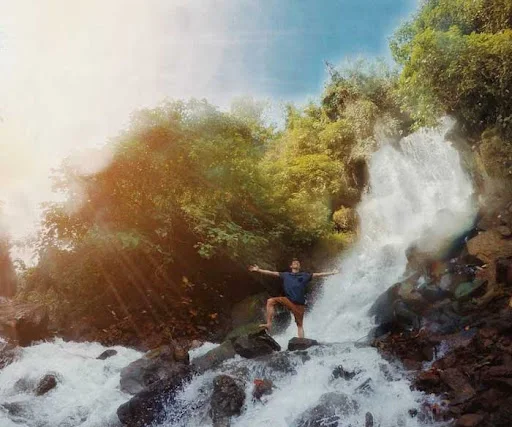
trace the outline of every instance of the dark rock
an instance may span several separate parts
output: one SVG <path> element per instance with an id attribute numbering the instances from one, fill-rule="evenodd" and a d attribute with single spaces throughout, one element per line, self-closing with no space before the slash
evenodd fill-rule
<path id="1" fill-rule="evenodd" d="M 226 341 L 219 346 L 209 351 L 203 355 L 192 360 L 191 364 L 195 369 L 198 373 L 202 373 L 208 370 L 213 369 L 220 365 L 225 361 L 232 358 L 236 355 L 233 345 L 231 341 Z"/>
<path id="2" fill-rule="evenodd" d="M 239 415 L 245 402 L 245 391 L 232 377 L 225 375 L 221 375 L 216 377 L 213 381 L 214 388 L 211 400 L 211 414 L 214 426 L 229 425 L 229 420 L 232 416 Z"/>
<path id="3" fill-rule="evenodd" d="M 512 396 L 501 402 L 496 412 L 492 414 L 490 426 L 494 427 L 510 427 L 512 424 Z"/>
<path id="4" fill-rule="evenodd" d="M 416 379 L 415 383 L 417 387 L 421 390 L 429 390 L 434 387 L 440 384 L 441 380 L 439 374 L 436 370 L 429 370 L 420 372 Z"/>
<path id="5" fill-rule="evenodd" d="M 484 291 L 484 286 L 487 282 L 481 279 L 477 279 L 472 282 L 465 282 L 458 285 L 455 291 L 454 295 L 458 300 L 467 299 L 476 296 Z"/>
<path id="6" fill-rule="evenodd" d="M 369 412 L 367 412 L 365 416 L 365 427 L 373 427 L 374 425 L 374 420 L 373 415 Z"/>
<path id="7" fill-rule="evenodd" d="M 150 385 L 138 393 L 130 400 L 118 408 L 117 413 L 119 420 L 125 425 L 132 427 L 145 427 L 155 422 L 163 421 L 165 405 L 169 402 L 172 402 L 178 390 L 182 387 L 184 383 L 190 379 L 192 374 L 191 367 L 180 363 L 176 363 L 168 370 L 165 378 L 151 383 Z"/>
<path id="8" fill-rule="evenodd" d="M 506 286 L 512 286 L 512 258 L 508 258 L 506 259 L 501 259 L 497 261 L 496 266 L 496 280 L 497 282 Z"/>
<path id="9" fill-rule="evenodd" d="M 366 380 L 355 389 L 355 392 L 365 394 L 369 394 L 373 392 L 373 380 L 370 378 L 369 378 Z"/>
<path id="10" fill-rule="evenodd" d="M 455 393 L 456 398 L 452 400 L 452 404 L 456 404 L 465 402 L 471 398 L 475 395 L 475 391 L 468 381 L 465 375 L 457 368 L 450 368 L 440 372 L 440 377 L 443 382 Z"/>
<path id="11" fill-rule="evenodd" d="M 315 346 L 319 344 L 316 340 L 304 338 L 300 338 L 294 337 L 289 341 L 288 346 L 288 350 L 291 351 L 301 350 L 305 350 L 313 346 Z"/>
<path id="12" fill-rule="evenodd" d="M 398 291 L 401 283 L 397 283 L 389 288 L 382 294 L 380 295 L 370 308 L 368 312 L 369 316 L 375 316 L 375 323 L 379 325 L 387 324 L 391 324 L 394 319 L 394 311 L 393 306 L 395 302 L 398 298 Z"/>
<path id="13" fill-rule="evenodd" d="M 141 359 L 136 360 L 126 367 L 122 369 L 121 374 L 120 383 L 121 391 L 132 394 L 138 394 L 151 384 L 164 379 L 168 377 L 170 373 L 174 373 L 174 364 L 181 364 L 179 361 L 185 359 L 179 354 L 177 354 L 176 347 L 172 346 L 164 346 L 146 353 Z"/>
<path id="14" fill-rule="evenodd" d="M 456 423 L 456 427 L 475 427 L 481 424 L 484 419 L 484 416 L 480 414 L 465 414 L 458 419 Z"/>
<path id="15" fill-rule="evenodd" d="M 267 395 L 271 395 L 273 391 L 273 383 L 271 380 L 265 379 L 255 379 L 254 382 L 254 386 L 252 394 L 254 399 L 259 400 L 264 396 Z"/>
<path id="16" fill-rule="evenodd" d="M 333 392 L 322 395 L 318 404 L 312 408 L 306 411 L 294 422 L 293 426 L 298 427 L 313 427 L 338 426 L 342 416 L 350 415 L 355 413 L 359 410 L 359 406 L 355 400 L 351 399 L 348 395 L 341 393 L 336 393 Z"/>
<path id="17" fill-rule="evenodd" d="M 57 377 L 53 374 L 46 374 L 40 381 L 37 386 L 35 390 L 35 394 L 38 396 L 41 396 L 47 393 L 56 387 L 58 382 Z"/>
<path id="18" fill-rule="evenodd" d="M 264 355 L 269 354 L 275 351 L 279 351 L 282 349 L 277 342 L 264 331 L 262 331 L 257 333 L 251 334 L 237 338 L 233 343 L 233 346 L 236 353 L 245 358 L 249 358 L 249 359 Z"/>
<path id="19" fill-rule="evenodd" d="M 337 365 L 339 366 L 335 367 L 332 373 L 332 378 L 334 379 L 338 379 L 342 378 L 346 380 L 351 380 L 357 375 L 356 372 L 352 372 L 348 371 L 345 370 L 342 365 Z"/>
<path id="20" fill-rule="evenodd" d="M 9 365 L 15 361 L 20 357 L 22 352 L 21 348 L 14 345 L 10 343 L 0 343 L 0 370 L 4 368 Z"/>
<path id="21" fill-rule="evenodd" d="M 97 360 L 105 360 L 116 355 L 117 355 L 117 351 L 112 349 L 107 349 L 109 350 L 104 351 L 101 355 L 97 357 Z"/>
<path id="22" fill-rule="evenodd" d="M 33 342 L 42 340 L 48 338 L 49 334 L 48 326 L 49 322 L 49 317 L 48 312 L 45 307 L 25 305 L 27 306 L 20 307 L 16 314 L 15 321 L 15 332 L 16 338 L 20 346 L 30 346 Z"/>

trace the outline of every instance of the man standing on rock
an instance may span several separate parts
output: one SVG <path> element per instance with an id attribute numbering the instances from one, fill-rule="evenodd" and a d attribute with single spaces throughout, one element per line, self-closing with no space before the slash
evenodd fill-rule
<path id="1" fill-rule="evenodd" d="M 270 331 L 275 310 L 275 305 L 279 304 L 284 306 L 290 310 L 294 316 L 298 329 L 298 338 L 304 338 L 303 320 L 304 316 L 306 300 L 305 299 L 306 286 L 313 278 L 322 277 L 338 274 L 338 269 L 331 272 L 317 273 L 309 273 L 300 271 L 301 264 L 298 259 L 293 259 L 290 266 L 291 272 L 279 272 L 260 269 L 256 264 L 248 268 L 252 272 L 258 272 L 265 275 L 279 277 L 283 280 L 283 285 L 285 297 L 274 297 L 267 300 L 266 310 L 267 314 L 267 323 L 260 325 L 262 327 Z"/>

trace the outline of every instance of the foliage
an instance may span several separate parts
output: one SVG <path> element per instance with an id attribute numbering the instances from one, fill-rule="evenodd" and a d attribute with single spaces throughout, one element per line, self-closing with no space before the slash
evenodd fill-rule
<path id="1" fill-rule="evenodd" d="M 480 132 L 489 127 L 496 127 L 504 135 L 512 136 L 512 106 L 510 94 L 512 87 L 512 75 L 510 71 L 512 64 L 512 0 L 477 0 L 469 2 L 462 0 L 432 0 L 425 3 L 416 17 L 397 31 L 390 44 L 395 58 L 403 67 L 397 93 L 404 108 L 411 113 L 418 126 L 435 124 L 440 114 L 449 113 L 458 118 L 469 132 Z"/>

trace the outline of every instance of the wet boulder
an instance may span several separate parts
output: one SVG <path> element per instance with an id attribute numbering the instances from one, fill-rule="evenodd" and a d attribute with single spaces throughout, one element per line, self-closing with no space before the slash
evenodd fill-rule
<path id="1" fill-rule="evenodd" d="M 236 353 L 245 358 L 249 358 L 250 359 L 272 353 L 275 351 L 280 351 L 281 349 L 280 345 L 264 331 L 259 332 L 240 337 L 233 341 L 233 346 Z"/>
<path id="2" fill-rule="evenodd" d="M 53 389 L 57 387 L 58 382 L 57 377 L 55 374 L 46 374 L 39 382 L 36 387 L 35 392 L 36 396 L 41 396 L 46 394 Z"/>
<path id="3" fill-rule="evenodd" d="M 344 393 L 338 393 L 333 392 L 322 395 L 317 405 L 303 413 L 293 424 L 294 427 L 310 427 L 337 426 L 341 425 L 342 417 L 356 413 L 359 409 L 357 402 Z"/>
<path id="4" fill-rule="evenodd" d="M 481 279 L 477 279 L 471 282 L 464 282 L 458 285 L 455 291 L 454 295 L 457 300 L 466 300 L 484 293 L 485 289 L 486 281 Z"/>
<path id="5" fill-rule="evenodd" d="M 148 386 L 139 392 L 127 402 L 119 407 L 117 411 L 117 416 L 123 425 L 131 427 L 144 427 L 153 423 L 162 421 L 165 415 L 164 411 L 167 403 L 172 402 L 177 392 L 182 388 L 183 384 L 190 380 L 192 373 L 190 366 L 180 363 L 175 363 L 167 372 L 165 378 L 153 382 Z"/>
<path id="6" fill-rule="evenodd" d="M 496 281 L 506 286 L 512 286 L 512 257 L 508 257 L 510 258 L 502 259 L 498 260 L 496 264 Z"/>
<path id="7" fill-rule="evenodd" d="M 229 421 L 231 417 L 239 415 L 245 402 L 245 392 L 242 386 L 235 381 L 232 377 L 225 375 L 216 376 L 213 382 L 214 387 L 211 402 L 211 415 L 214 427 L 228 426 L 230 425 Z"/>
<path id="8" fill-rule="evenodd" d="M 142 358 L 135 361 L 130 364 L 121 371 L 120 385 L 121 391 L 131 394 L 137 394 L 153 383 L 166 379 L 170 375 L 174 373 L 174 368 L 176 364 L 182 364 L 186 365 L 188 362 L 188 355 L 185 357 L 179 347 L 174 345 L 167 345 L 148 352 Z"/>
<path id="9" fill-rule="evenodd" d="M 481 233 L 471 239 L 467 243 L 467 247 L 469 254 L 477 257 L 482 261 L 487 263 L 502 258 L 508 257 L 512 255 L 512 240 L 508 239 L 504 239 L 498 230 L 493 229 Z"/>
<path id="10" fill-rule="evenodd" d="M 356 372 L 349 371 L 345 370 L 343 366 L 339 365 L 334 368 L 332 373 L 331 375 L 332 379 L 343 379 L 349 381 L 353 379 L 357 374 Z"/>
<path id="11" fill-rule="evenodd" d="M 458 419 L 455 425 L 457 427 L 475 427 L 481 424 L 485 417 L 481 414 L 465 414 Z"/>
<path id="12" fill-rule="evenodd" d="M 117 351 L 112 349 L 109 349 L 105 351 L 97 357 L 97 360 L 105 360 L 116 355 L 117 355 Z"/>
<path id="13" fill-rule="evenodd" d="M 272 381 L 267 379 L 255 379 L 254 382 L 254 386 L 252 394 L 253 395 L 253 399 L 258 400 L 260 400 L 263 396 L 270 395 L 272 394 L 274 386 Z"/>
<path id="14" fill-rule="evenodd" d="M 46 307 L 25 303 L 18 303 L 6 302 L 0 308 L 0 333 L 10 340 L 16 342 L 21 346 L 29 346 L 34 342 L 48 338 L 50 334 L 48 326 L 49 324 L 49 316 Z"/>
<path id="15" fill-rule="evenodd" d="M 288 346 L 288 350 L 290 351 L 305 350 L 313 346 L 319 345 L 318 341 L 311 339 L 294 337 L 289 341 Z"/>
<path id="16" fill-rule="evenodd" d="M 220 365 L 225 361 L 232 358 L 236 355 L 232 342 L 228 340 L 223 343 L 217 347 L 209 351 L 203 355 L 196 358 L 192 360 L 191 364 L 198 373 L 202 373 L 208 370 L 213 369 Z"/>
<path id="17" fill-rule="evenodd" d="M 0 343 L 0 370 L 4 368 L 9 365 L 15 361 L 20 357 L 22 352 L 21 348 L 16 346 L 11 343 Z"/>

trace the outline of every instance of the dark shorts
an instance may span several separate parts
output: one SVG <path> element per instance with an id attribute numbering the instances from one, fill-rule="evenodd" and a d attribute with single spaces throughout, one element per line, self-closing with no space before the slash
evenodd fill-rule
<path id="1" fill-rule="evenodd" d="M 288 308 L 292 313 L 295 319 L 297 326 L 303 326 L 303 321 L 305 310 L 305 305 L 294 304 L 291 300 L 286 297 L 276 297 L 272 298 L 275 302 Z"/>

